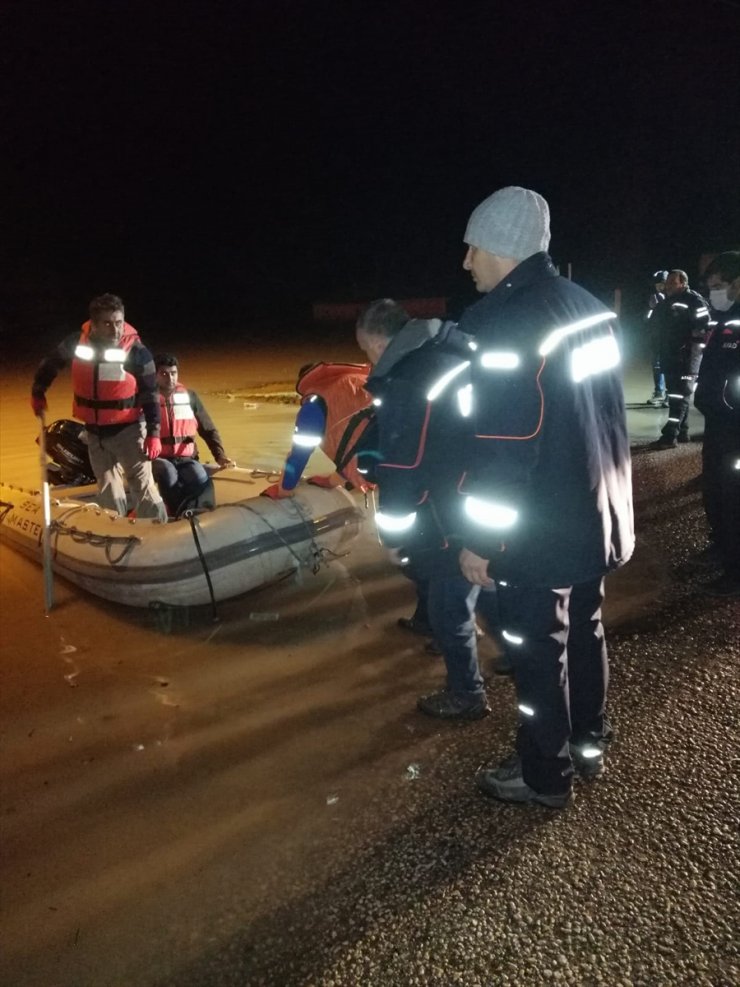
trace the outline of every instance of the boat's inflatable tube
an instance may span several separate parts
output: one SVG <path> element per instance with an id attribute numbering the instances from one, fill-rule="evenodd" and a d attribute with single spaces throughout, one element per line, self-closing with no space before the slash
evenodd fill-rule
<path id="1" fill-rule="evenodd" d="M 215 509 L 166 523 L 124 518 L 85 501 L 95 490 L 81 488 L 51 502 L 51 539 L 53 571 L 95 595 L 139 608 L 159 603 L 170 605 L 199 605 L 230 598 L 266 584 L 301 567 L 317 569 L 321 562 L 344 552 L 358 533 L 364 516 L 357 503 L 342 488 L 326 489 L 301 483 L 294 498 L 276 501 L 255 495 L 255 482 L 249 470 L 233 469 L 214 476 L 218 505 Z M 0 483 L 0 539 L 40 562 L 43 514 L 41 493 Z"/>

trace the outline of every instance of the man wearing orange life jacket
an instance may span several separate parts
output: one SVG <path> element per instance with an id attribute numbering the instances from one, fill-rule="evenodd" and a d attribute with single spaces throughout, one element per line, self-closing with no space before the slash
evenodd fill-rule
<path id="1" fill-rule="evenodd" d="M 33 380 L 31 402 L 33 413 L 41 417 L 47 408 L 46 391 L 60 371 L 71 364 L 74 393 L 73 415 L 84 422 L 91 465 L 100 489 L 100 504 L 125 516 L 129 510 L 123 476 L 125 476 L 137 517 L 166 520 L 165 508 L 153 479 L 151 461 L 161 452 L 159 405 L 156 390 L 156 374 L 151 354 L 142 343 L 136 330 L 125 321 L 123 301 L 115 295 L 105 294 L 92 300 L 89 307 L 90 320 L 83 324 L 81 332 L 70 335 L 40 364 Z"/>
<path id="2" fill-rule="evenodd" d="M 201 435 L 218 465 L 223 468 L 236 465 L 225 453 L 219 433 L 195 391 L 185 388 L 179 381 L 179 364 L 176 356 L 169 354 L 157 354 L 154 359 L 159 387 L 162 453 L 153 463 L 154 477 L 170 514 L 176 515 L 185 503 L 202 493 L 208 485 L 209 479 L 207 471 L 199 461 L 195 435 Z"/>
<path id="3" fill-rule="evenodd" d="M 309 478 L 308 482 L 327 487 L 349 485 L 354 489 L 367 490 L 370 485 L 357 468 L 357 457 L 354 451 L 368 421 L 368 416 L 364 413 L 371 407 L 371 398 L 364 388 L 370 368 L 368 364 L 344 364 L 318 363 L 301 367 L 295 389 L 302 398 L 301 408 L 296 418 L 292 448 L 283 468 L 280 481 L 263 491 L 263 495 L 276 499 L 293 496 L 295 489 L 312 452 L 319 446 L 336 467 L 336 472 L 327 477 L 319 476 Z"/>

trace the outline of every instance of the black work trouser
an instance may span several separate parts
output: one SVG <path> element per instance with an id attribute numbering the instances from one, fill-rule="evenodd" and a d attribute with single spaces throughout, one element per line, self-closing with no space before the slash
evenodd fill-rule
<path id="1" fill-rule="evenodd" d="M 740 437 L 737 426 L 714 417 L 706 417 L 702 453 L 702 499 L 710 530 L 710 541 L 720 546 L 723 539 L 722 532 L 723 503 L 725 503 L 732 519 L 732 498 L 729 494 L 733 478 L 733 454 L 740 455 Z"/>
<path id="2" fill-rule="evenodd" d="M 601 615 L 603 599 L 603 579 L 599 578 L 582 584 L 556 589 L 498 586 L 498 602 L 502 628 L 513 667 L 519 713 L 516 747 L 521 759 L 524 781 L 540 794 L 563 793 L 570 788 L 573 769 L 569 753 L 569 742 L 581 744 L 605 735 L 605 707 L 608 682 L 608 661 Z"/>
<path id="3" fill-rule="evenodd" d="M 693 379 L 686 379 L 680 374 L 666 372 L 666 385 L 668 397 L 668 419 L 662 430 L 662 434 L 666 439 L 675 440 L 679 434 L 688 434 L 689 400 L 693 390 Z"/>

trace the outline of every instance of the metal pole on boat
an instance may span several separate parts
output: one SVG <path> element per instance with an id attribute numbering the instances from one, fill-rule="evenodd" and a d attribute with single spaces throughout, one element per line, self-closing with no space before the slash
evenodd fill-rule
<path id="1" fill-rule="evenodd" d="M 51 532 L 50 497 L 47 467 L 45 417 L 43 413 L 39 416 L 40 422 L 40 431 L 39 438 L 42 502 L 43 517 L 42 536 L 42 552 L 44 583 L 44 601 L 45 613 L 48 617 L 54 603 L 53 596 L 53 576 L 51 554 Z"/>

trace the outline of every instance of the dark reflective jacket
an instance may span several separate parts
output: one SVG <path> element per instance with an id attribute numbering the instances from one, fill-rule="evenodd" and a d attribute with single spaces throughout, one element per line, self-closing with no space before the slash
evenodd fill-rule
<path id="1" fill-rule="evenodd" d="M 431 320 L 411 320 L 394 338 L 367 380 L 366 387 L 376 402 L 375 449 L 363 452 L 361 466 L 370 469 L 369 477 L 379 484 L 379 511 L 398 517 L 417 514 L 413 527 L 398 534 L 380 532 L 387 547 L 401 547 L 411 556 L 417 574 L 446 565 L 458 571 L 457 553 L 461 520 L 458 514 L 461 505 L 456 490 L 463 471 L 470 424 L 458 411 L 458 391 L 467 383 L 471 356 L 470 339 L 459 332 L 454 324 Z"/>
<path id="2" fill-rule="evenodd" d="M 516 522 L 507 529 L 492 529 L 468 518 L 464 544 L 477 554 L 492 561 L 491 575 L 517 585 L 563 587 L 590 580 L 629 560 L 634 547 L 630 449 L 627 434 L 615 316 L 583 288 L 557 275 L 549 256 L 541 252 L 521 262 L 511 275 L 464 313 L 458 328 L 474 336 L 478 348 L 472 365 L 474 448 L 461 493 L 516 511 Z"/>

